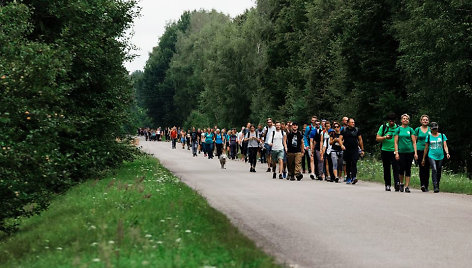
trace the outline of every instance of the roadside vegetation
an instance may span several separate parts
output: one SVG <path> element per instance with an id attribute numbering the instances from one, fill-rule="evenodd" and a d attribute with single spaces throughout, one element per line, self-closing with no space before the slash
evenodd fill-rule
<path id="1" fill-rule="evenodd" d="M 0 238 L 0 267 L 141 267 L 145 266 L 154 267 L 278 267 L 273 258 L 265 254 L 235 228 L 224 215 L 209 206 L 206 200 L 182 183 L 154 159 L 149 157 L 140 157 L 136 161 L 125 163 L 122 168 L 110 173 L 103 180 L 88 181 L 74 187 L 51 203 L 49 209 L 36 216 L 24 218 L 19 226 L 19 231 L 12 236 Z"/>

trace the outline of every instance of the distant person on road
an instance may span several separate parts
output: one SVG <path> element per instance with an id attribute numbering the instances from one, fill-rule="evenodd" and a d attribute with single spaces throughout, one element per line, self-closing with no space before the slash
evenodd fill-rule
<path id="1" fill-rule="evenodd" d="M 192 130 L 190 134 L 190 138 L 192 150 L 192 154 L 194 158 L 195 157 L 197 156 L 197 151 L 199 143 L 199 137 L 198 139 L 199 134 L 196 130 L 195 127 L 192 127 Z"/>
<path id="2" fill-rule="evenodd" d="M 174 126 L 171 131 L 170 133 L 170 137 L 172 141 L 172 149 L 176 149 L 177 136 L 178 136 L 177 130 L 175 126 Z"/>
<path id="3" fill-rule="evenodd" d="M 334 180 L 336 183 L 339 182 L 341 175 L 342 177 L 343 167 L 343 148 L 345 148 L 343 145 L 343 141 L 341 137 L 341 127 L 339 123 L 337 122 L 333 122 L 333 127 L 334 131 L 330 133 L 330 138 L 329 142 L 331 145 L 331 149 L 330 156 L 332 161 L 333 167 Z"/>
<path id="4" fill-rule="evenodd" d="M 229 139 L 229 145 L 230 151 L 229 149 L 231 159 L 234 160 L 237 158 L 238 148 L 238 140 L 236 128 L 232 128 L 234 129 L 231 132 L 230 130 Z"/>
<path id="5" fill-rule="evenodd" d="M 413 157 L 416 161 L 418 159 L 416 143 L 416 137 L 414 134 L 414 130 L 409 125 L 410 116 L 407 114 L 403 114 L 401 117 L 401 126 L 396 129 L 395 134 L 395 139 L 394 143 L 395 149 L 395 157 L 398 162 L 399 160 L 399 168 L 400 192 L 410 193 L 409 186 L 411 174 L 411 168 Z M 405 186 L 403 183 L 405 180 Z"/>
<path id="6" fill-rule="evenodd" d="M 311 168 L 313 173 L 310 176 L 313 180 L 315 175 L 318 180 L 323 180 L 323 161 L 321 153 L 322 144 L 323 140 L 322 135 L 322 130 L 320 126 L 320 121 L 316 119 L 314 128 L 312 128 L 309 134 L 310 147 L 311 151 Z"/>
<path id="7" fill-rule="evenodd" d="M 215 134 L 215 138 L 216 154 L 217 158 L 219 158 L 222 153 L 224 144 L 225 144 L 225 135 L 220 132 L 220 129 L 217 129 Z"/>
<path id="8" fill-rule="evenodd" d="M 215 136 L 211 128 L 207 128 L 207 131 L 205 137 L 205 147 L 207 152 L 208 158 L 209 159 L 213 159 L 214 144 Z"/>
<path id="9" fill-rule="evenodd" d="M 271 160 L 272 155 L 271 153 L 272 149 L 270 144 L 272 139 L 272 135 L 276 128 L 275 127 L 271 118 L 267 118 L 267 126 L 264 127 L 263 131 L 264 145 L 267 163 L 268 165 L 267 172 L 271 171 L 272 159 Z M 272 169 L 275 173 L 275 168 Z"/>
<path id="10" fill-rule="evenodd" d="M 381 156 L 383 167 L 383 171 L 385 186 L 385 191 L 391 191 L 391 170 L 393 170 L 393 174 L 395 191 L 399 191 L 399 175 L 398 164 L 395 158 L 395 142 L 394 138 L 395 132 L 398 127 L 395 122 L 395 113 L 390 113 L 387 117 L 387 122 L 380 126 L 376 136 L 376 141 L 381 143 Z"/>
<path id="11" fill-rule="evenodd" d="M 261 143 L 260 137 L 259 137 L 254 125 L 250 125 L 249 130 L 246 135 L 244 141 L 248 142 L 247 143 L 249 159 L 250 166 L 250 172 L 256 172 L 255 168 L 257 163 L 257 153 L 259 146 L 260 141 Z"/>
<path id="12" fill-rule="evenodd" d="M 432 180 L 435 194 L 440 191 L 440 184 L 442 165 L 444 158 L 444 154 L 446 154 L 446 158 L 450 159 L 449 149 L 447 145 L 447 139 L 446 135 L 438 132 L 438 125 L 436 122 L 432 122 L 430 127 L 432 132 L 426 137 L 425 146 L 424 152 L 422 160 L 423 167 L 426 163 L 426 155 L 428 157 L 432 171 Z"/>
<path id="13" fill-rule="evenodd" d="M 269 144 L 271 148 L 271 157 L 272 163 L 273 179 L 276 179 L 276 170 L 277 162 L 279 165 L 278 178 L 283 180 L 283 172 L 284 166 L 283 162 L 284 156 L 286 149 L 285 145 L 284 140 L 286 134 L 281 128 L 280 122 L 276 122 L 275 126 L 275 130 L 273 131 L 270 139 Z"/>
<path id="14" fill-rule="evenodd" d="M 303 139 L 303 135 L 298 130 L 298 123 L 292 121 L 290 130 L 291 129 L 288 133 L 284 138 L 284 146 L 287 152 L 287 162 L 288 176 L 292 182 L 296 178 L 299 182 L 303 178 L 303 174 L 301 172 L 301 160 L 304 153 L 305 148 Z"/>
<path id="15" fill-rule="evenodd" d="M 346 184 L 355 184 L 358 182 L 357 175 L 357 162 L 360 156 L 364 156 L 364 147 L 362 137 L 359 129 L 355 126 L 355 122 L 353 118 L 349 118 L 347 127 L 342 130 L 340 137 L 343 141 L 344 150 L 343 157 L 346 163 L 346 177 L 347 175 Z"/>
<path id="16" fill-rule="evenodd" d="M 417 140 L 416 142 L 418 158 L 420 161 L 423 159 L 425 147 L 426 138 L 432 133 L 429 126 L 429 115 L 421 115 L 420 120 L 421 125 L 415 129 L 415 135 Z M 430 168 L 429 161 L 425 161 L 424 165 L 419 164 L 419 173 L 421 189 L 424 192 L 429 192 L 429 186 Z"/>

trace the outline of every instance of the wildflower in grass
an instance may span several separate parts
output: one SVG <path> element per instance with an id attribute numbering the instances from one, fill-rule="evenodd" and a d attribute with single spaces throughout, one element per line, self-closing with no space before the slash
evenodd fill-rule
<path id="1" fill-rule="evenodd" d="M 60 251 L 63 250 L 63 249 L 64 248 L 60 247 L 55 248 Z"/>
<path id="2" fill-rule="evenodd" d="M 49 249 L 49 246 L 45 246 L 45 249 Z"/>
<path id="3" fill-rule="evenodd" d="M 108 244 L 112 244 L 116 243 L 112 240 L 108 241 Z"/>
<path id="4" fill-rule="evenodd" d="M 189 229 L 185 230 L 186 233 L 191 233 L 191 230 L 187 230 Z"/>
<path id="5" fill-rule="evenodd" d="M 96 242 L 94 242 L 90 245 L 94 247 L 98 245 L 98 243 Z"/>
<path id="6" fill-rule="evenodd" d="M 146 234 L 145 237 L 147 238 L 151 238 L 153 236 L 150 234 Z"/>
<path id="7" fill-rule="evenodd" d="M 159 244 L 163 244 L 163 241 L 158 241 L 155 243 Z"/>
<path id="8" fill-rule="evenodd" d="M 179 238 L 177 239 L 176 240 L 177 243 L 181 242 L 181 238 Z"/>
<path id="9" fill-rule="evenodd" d="M 99 258 L 95 258 L 91 261 L 96 262 L 100 262 L 100 259 Z"/>
<path id="10" fill-rule="evenodd" d="M 161 222 L 165 222 L 165 220 L 163 219 L 161 220 L 159 221 Z"/>

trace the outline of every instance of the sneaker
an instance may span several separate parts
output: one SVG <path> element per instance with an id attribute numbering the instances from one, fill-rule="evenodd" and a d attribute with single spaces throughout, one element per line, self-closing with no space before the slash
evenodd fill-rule
<path id="1" fill-rule="evenodd" d="M 395 192 L 399 192 L 400 186 L 399 188 L 399 183 L 395 183 L 394 190 L 395 188 Z"/>
<path id="2" fill-rule="evenodd" d="M 347 182 L 347 177 L 344 177 L 344 178 L 343 182 Z"/>
<path id="3" fill-rule="evenodd" d="M 281 175 L 279 172 L 279 179 L 283 179 L 282 173 Z"/>
<path id="4" fill-rule="evenodd" d="M 358 180 L 355 176 L 352 181 L 352 184 L 356 184 L 358 181 Z"/>
<path id="5" fill-rule="evenodd" d="M 346 184 L 351 184 L 351 179 L 346 179 Z"/>
<path id="6" fill-rule="evenodd" d="M 425 189 L 425 192 L 429 192 L 429 190 L 427 186 Z"/>
<path id="7" fill-rule="evenodd" d="M 410 193 L 409 187 L 405 187 L 405 191 L 406 193 Z"/>
<path id="8" fill-rule="evenodd" d="M 310 178 L 313 180 L 315 180 L 315 176 L 312 174 L 310 174 Z"/>
<path id="9" fill-rule="evenodd" d="M 285 171 L 281 174 L 283 174 L 283 178 L 287 178 L 287 173 Z"/>
<path id="10" fill-rule="evenodd" d="M 339 183 L 339 178 L 336 177 L 334 180 L 336 183 Z"/>
<path id="11" fill-rule="evenodd" d="M 271 168 L 268 168 L 266 172 L 271 172 Z"/>
<path id="12" fill-rule="evenodd" d="M 293 176 L 288 176 L 290 177 L 290 181 L 295 181 L 295 177 L 292 175 Z"/>
<path id="13" fill-rule="evenodd" d="M 404 192 L 404 184 L 400 184 L 399 190 L 401 191 L 399 192 Z"/>
<path id="14" fill-rule="evenodd" d="M 296 178 L 299 182 L 303 177 L 303 175 L 302 174 L 298 174 L 297 176 L 296 174 Z"/>
<path id="15" fill-rule="evenodd" d="M 322 181 L 323 181 L 323 179 L 320 175 L 319 177 L 318 175 L 317 180 Z"/>
<path id="16" fill-rule="evenodd" d="M 421 187 L 422 192 L 426 192 L 426 188 L 423 184 Z"/>
<path id="17" fill-rule="evenodd" d="M 276 179 L 276 173 L 274 171 L 273 175 L 273 179 Z"/>
<path id="18" fill-rule="evenodd" d="M 439 188 L 434 188 L 434 193 L 439 193 Z"/>
<path id="19" fill-rule="evenodd" d="M 385 191 L 391 191 L 391 187 L 392 186 L 388 185 L 385 187 Z"/>
<path id="20" fill-rule="evenodd" d="M 251 172 L 253 172 L 253 168 L 251 166 L 250 171 Z"/>

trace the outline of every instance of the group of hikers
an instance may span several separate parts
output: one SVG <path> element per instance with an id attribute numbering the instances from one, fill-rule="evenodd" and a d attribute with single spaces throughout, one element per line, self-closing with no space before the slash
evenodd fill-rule
<path id="1" fill-rule="evenodd" d="M 357 174 L 357 163 L 360 157 L 364 157 L 364 146 L 360 130 L 356 127 L 354 118 L 343 117 L 341 121 L 318 120 L 318 116 L 312 116 L 310 124 L 304 124 L 301 128 L 297 122 L 275 122 L 269 117 L 264 127 L 249 123 L 238 132 L 236 128 L 225 130 L 217 127 L 202 129 L 191 128 L 186 131 L 176 127 L 166 129 L 167 134 L 172 143 L 172 148 L 175 149 L 179 140 L 183 149 L 191 150 L 194 158 L 202 153 L 209 159 L 213 159 L 215 153 L 218 158 L 227 157 L 234 160 L 238 159 L 250 163 L 250 172 L 256 172 L 256 166 L 258 159 L 262 163 L 267 163 L 267 172 L 272 172 L 272 179 L 301 180 L 307 171 L 312 180 L 324 180 L 332 182 L 338 182 L 342 180 L 349 185 L 358 183 Z M 419 174 L 422 192 L 429 192 L 429 175 L 431 170 L 434 193 L 439 192 L 439 185 L 441 177 L 441 169 L 444 158 L 450 158 L 446 136 L 438 131 L 439 125 L 435 122 L 430 123 L 428 115 L 422 115 L 420 119 L 421 125 L 415 129 L 409 127 L 410 115 L 402 114 L 400 125 L 395 122 L 396 116 L 392 113 L 387 116 L 385 123 L 380 126 L 376 136 L 377 142 L 381 143 L 381 156 L 384 172 L 385 190 L 390 192 L 393 172 L 394 191 L 409 193 L 411 170 L 413 159 L 419 164 Z M 152 138 L 153 130 L 143 132 L 150 133 Z"/>

